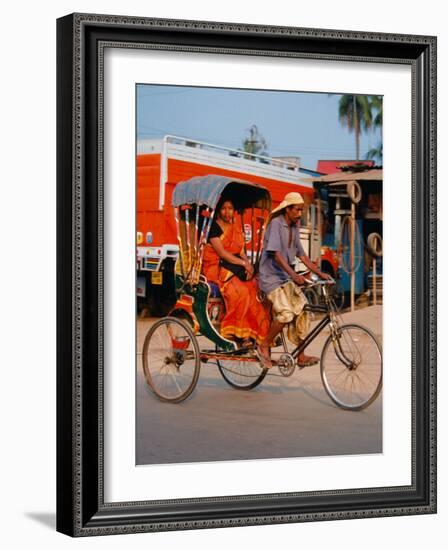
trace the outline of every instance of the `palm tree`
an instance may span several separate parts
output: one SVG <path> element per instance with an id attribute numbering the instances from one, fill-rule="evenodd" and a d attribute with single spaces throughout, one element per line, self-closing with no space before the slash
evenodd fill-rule
<path id="1" fill-rule="evenodd" d="M 382 165 L 383 151 L 383 146 L 382 141 L 380 141 L 377 146 L 370 149 L 369 150 L 366 155 L 366 159 L 377 159 L 378 163 Z"/>
<path id="2" fill-rule="evenodd" d="M 342 126 L 346 126 L 350 132 L 355 132 L 356 156 L 356 160 L 359 160 L 360 140 L 361 131 L 370 129 L 373 125 L 371 104 L 367 95 L 342 95 L 339 102 L 339 120 Z"/>
<path id="3" fill-rule="evenodd" d="M 372 113 L 374 113 L 373 122 L 373 128 L 382 128 L 383 111 L 382 113 L 383 105 L 382 96 L 373 95 L 369 96 Z M 366 157 L 367 159 L 371 159 L 376 158 L 382 164 L 383 148 L 382 139 L 381 139 L 376 147 L 372 148 L 367 152 Z"/>
<path id="4" fill-rule="evenodd" d="M 373 119 L 373 126 L 378 128 L 382 127 L 383 115 L 382 111 L 383 105 L 382 96 L 374 95 L 370 95 L 369 99 L 372 110 L 376 113 Z"/>

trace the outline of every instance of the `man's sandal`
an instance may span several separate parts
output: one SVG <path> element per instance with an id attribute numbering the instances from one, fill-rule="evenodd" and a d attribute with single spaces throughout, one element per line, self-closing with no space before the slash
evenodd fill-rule
<path id="1" fill-rule="evenodd" d="M 259 346 L 257 346 L 256 351 L 261 365 L 263 369 L 269 369 L 273 367 L 272 362 L 270 357 L 263 354 L 261 351 Z"/>

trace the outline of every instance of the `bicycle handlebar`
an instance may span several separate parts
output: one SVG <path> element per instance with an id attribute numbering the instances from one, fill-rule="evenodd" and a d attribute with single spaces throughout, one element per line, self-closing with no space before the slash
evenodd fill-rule
<path id="1" fill-rule="evenodd" d="M 306 282 L 306 287 L 311 287 L 321 285 L 329 285 L 336 284 L 335 280 L 332 278 L 327 280 L 325 279 L 320 279 L 315 276 L 317 280 L 313 280 L 315 278 L 313 277 L 312 276 L 312 280 L 307 280 L 306 275 L 304 278 Z"/>

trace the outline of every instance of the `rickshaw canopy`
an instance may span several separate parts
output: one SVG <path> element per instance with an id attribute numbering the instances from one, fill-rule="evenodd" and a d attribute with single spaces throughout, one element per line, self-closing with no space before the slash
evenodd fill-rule
<path id="1" fill-rule="evenodd" d="M 206 206 L 214 210 L 224 192 L 226 197 L 232 201 L 237 210 L 242 210 L 251 206 L 268 209 L 271 209 L 271 199 L 269 191 L 261 185 L 223 176 L 213 175 L 206 176 L 198 176 L 177 184 L 172 195 L 172 206 L 177 207 L 194 204 Z"/>

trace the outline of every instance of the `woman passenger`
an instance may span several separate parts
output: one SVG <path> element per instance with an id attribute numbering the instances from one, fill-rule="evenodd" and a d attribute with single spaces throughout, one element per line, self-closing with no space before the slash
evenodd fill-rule
<path id="1" fill-rule="evenodd" d="M 216 214 L 210 230 L 208 243 L 205 248 L 203 262 L 203 272 L 208 280 L 217 284 L 225 302 L 226 312 L 221 324 L 221 335 L 230 340 L 236 341 L 244 347 L 251 345 L 254 341 L 258 344 L 263 340 L 269 329 L 270 320 L 268 311 L 257 299 L 258 288 L 254 277 L 254 269 L 244 251 L 244 236 L 241 228 L 237 227 L 234 216 L 235 212 L 234 206 L 231 200 L 222 198 L 216 209 Z M 248 279 L 243 281 L 240 277 Z"/>

